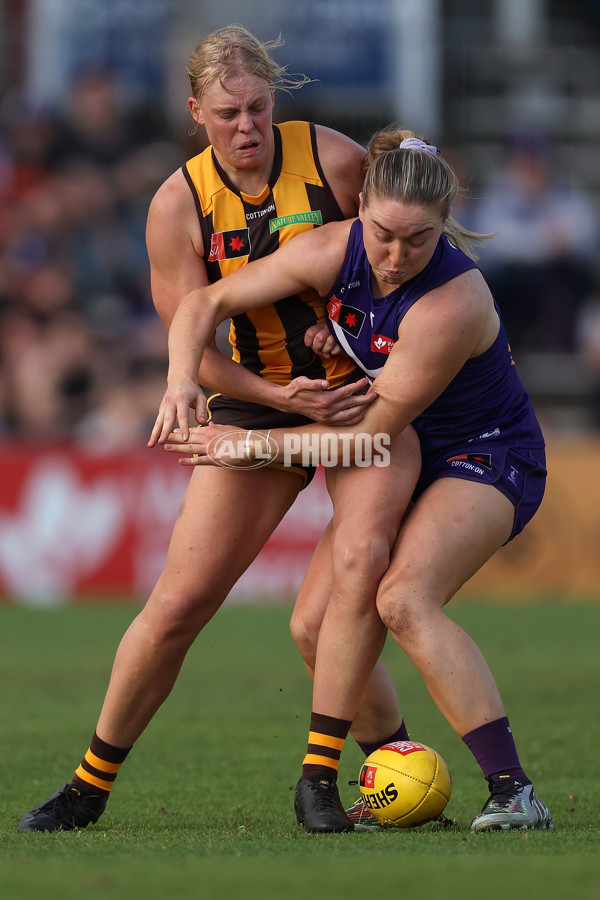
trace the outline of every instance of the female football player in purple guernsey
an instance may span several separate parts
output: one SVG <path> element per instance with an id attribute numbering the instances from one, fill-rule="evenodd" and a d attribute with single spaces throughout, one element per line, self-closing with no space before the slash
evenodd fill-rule
<path id="1" fill-rule="evenodd" d="M 375 596 L 355 589 L 349 597 L 333 590 L 327 608 L 316 611 L 302 603 L 294 613 L 293 632 L 317 646 L 309 743 L 295 797 L 296 818 L 308 831 L 346 831 L 369 825 L 356 810 L 343 811 L 336 785 L 340 754 L 366 681 L 380 653 L 387 630 L 419 670 L 437 707 L 475 756 L 489 785 L 490 796 L 470 827 L 475 831 L 552 828 L 552 819 L 522 768 L 498 688 L 479 647 L 443 610 L 455 593 L 501 546 L 519 534 L 541 504 L 546 479 L 544 439 L 529 398 L 518 377 L 499 312 L 475 260 L 474 244 L 486 237 L 464 230 L 450 215 L 458 187 L 454 171 L 435 148 L 406 130 L 388 129 L 371 140 L 358 219 L 330 224 L 298 237 L 272 255 L 207 288 L 193 291 L 179 307 L 171 328 L 168 386 L 150 442 L 187 455 L 180 460 L 185 465 L 213 465 L 219 462 L 212 450 L 231 428 L 210 425 L 189 431 L 187 410 L 194 406 L 198 422 L 204 423 L 205 401 L 197 383 L 198 366 L 216 323 L 230 316 L 312 287 L 327 300 L 329 326 L 339 346 L 366 372 L 377 395 L 359 426 L 335 428 L 310 424 L 296 430 L 240 431 L 235 434 L 245 452 L 232 455 L 229 464 L 317 462 L 325 440 L 330 454 L 333 439 L 339 451 L 340 467 L 357 459 L 366 435 L 390 442 L 410 426 L 419 436 L 423 465 L 410 509 L 397 509 L 398 534 Z M 371 558 L 380 554 L 379 535 L 362 534 L 363 553 L 335 541 L 336 515 L 352 515 L 352 497 L 337 510 L 334 492 L 333 565 L 350 570 L 359 585 Z M 312 332 L 313 346 L 327 354 L 331 342 Z M 354 490 L 359 490 L 361 469 L 356 466 Z"/>

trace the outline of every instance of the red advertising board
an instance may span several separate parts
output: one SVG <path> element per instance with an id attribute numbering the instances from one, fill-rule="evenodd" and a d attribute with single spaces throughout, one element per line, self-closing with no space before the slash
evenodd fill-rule
<path id="1" fill-rule="evenodd" d="M 49 605 L 84 597 L 143 597 L 151 590 L 161 570 L 172 529 L 190 474 L 164 453 L 142 448 L 125 456 L 98 456 L 72 449 L 60 447 L 42 452 L 5 445 L 0 450 L 0 596 L 19 602 Z M 234 590 L 237 596 L 270 599 L 294 595 L 317 541 L 331 514 L 331 505 L 320 474 L 302 494 L 261 553 Z M 245 477 L 244 472 L 232 472 L 232 477 Z"/>
<path id="2" fill-rule="evenodd" d="M 41 451 L 4 444 L 0 446 L 0 597 L 13 602 L 46 605 L 93 598 L 114 599 L 144 598 L 154 586 L 164 562 L 170 535 L 190 473 L 164 453 L 142 447 L 125 456 L 98 456 L 63 446 Z M 600 597 L 600 481 L 597 476 L 600 457 L 600 440 L 556 442 L 548 449 L 549 480 L 542 507 L 520 537 L 500 550 L 464 588 L 461 595 L 515 602 L 525 598 L 597 601 Z M 331 516 L 331 506 L 321 469 L 312 484 L 303 491 L 261 553 L 233 590 L 232 598 L 270 601 L 291 598 L 295 595 L 320 534 Z M 232 477 L 245 477 L 244 472 L 232 472 Z"/>

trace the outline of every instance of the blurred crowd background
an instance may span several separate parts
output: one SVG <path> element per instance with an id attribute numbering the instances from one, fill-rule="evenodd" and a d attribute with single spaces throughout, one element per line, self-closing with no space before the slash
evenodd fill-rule
<path id="1" fill-rule="evenodd" d="M 499 235 L 483 249 L 480 262 L 502 309 L 519 369 L 548 430 L 585 434 L 600 430 L 600 0 L 308 0 L 304 3 L 167 0 L 0 0 L 0 440 L 70 442 L 108 450 L 145 442 L 164 388 L 167 338 L 152 306 L 144 232 L 149 199 L 165 178 L 203 147 L 201 135 L 190 136 L 185 65 L 202 36 L 223 25 L 239 21 L 264 41 L 282 34 L 286 44 L 273 54 L 293 72 L 304 72 L 316 80 L 294 96 L 278 95 L 275 119 L 308 118 L 339 129 L 364 143 L 375 129 L 396 120 L 435 141 L 456 167 L 466 191 L 454 215 L 466 225 Z"/>

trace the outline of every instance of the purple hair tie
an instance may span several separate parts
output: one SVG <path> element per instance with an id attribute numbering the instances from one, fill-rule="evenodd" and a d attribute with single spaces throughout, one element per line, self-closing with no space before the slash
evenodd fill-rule
<path id="1" fill-rule="evenodd" d="M 432 145 L 428 144 L 422 140 L 415 137 L 408 137 L 410 138 L 403 139 L 399 146 L 402 149 L 417 150 L 429 153 L 436 156 L 439 153 L 438 148 Z"/>

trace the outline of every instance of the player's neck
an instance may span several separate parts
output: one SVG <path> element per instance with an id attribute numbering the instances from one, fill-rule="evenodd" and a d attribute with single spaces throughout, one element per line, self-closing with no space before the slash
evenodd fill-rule
<path id="1" fill-rule="evenodd" d="M 233 185 L 241 192 L 251 197 L 256 197 L 260 195 L 268 184 L 273 165 L 273 156 L 269 156 L 269 158 L 259 166 L 246 169 L 229 167 L 220 160 L 219 161 L 221 167 Z"/>

